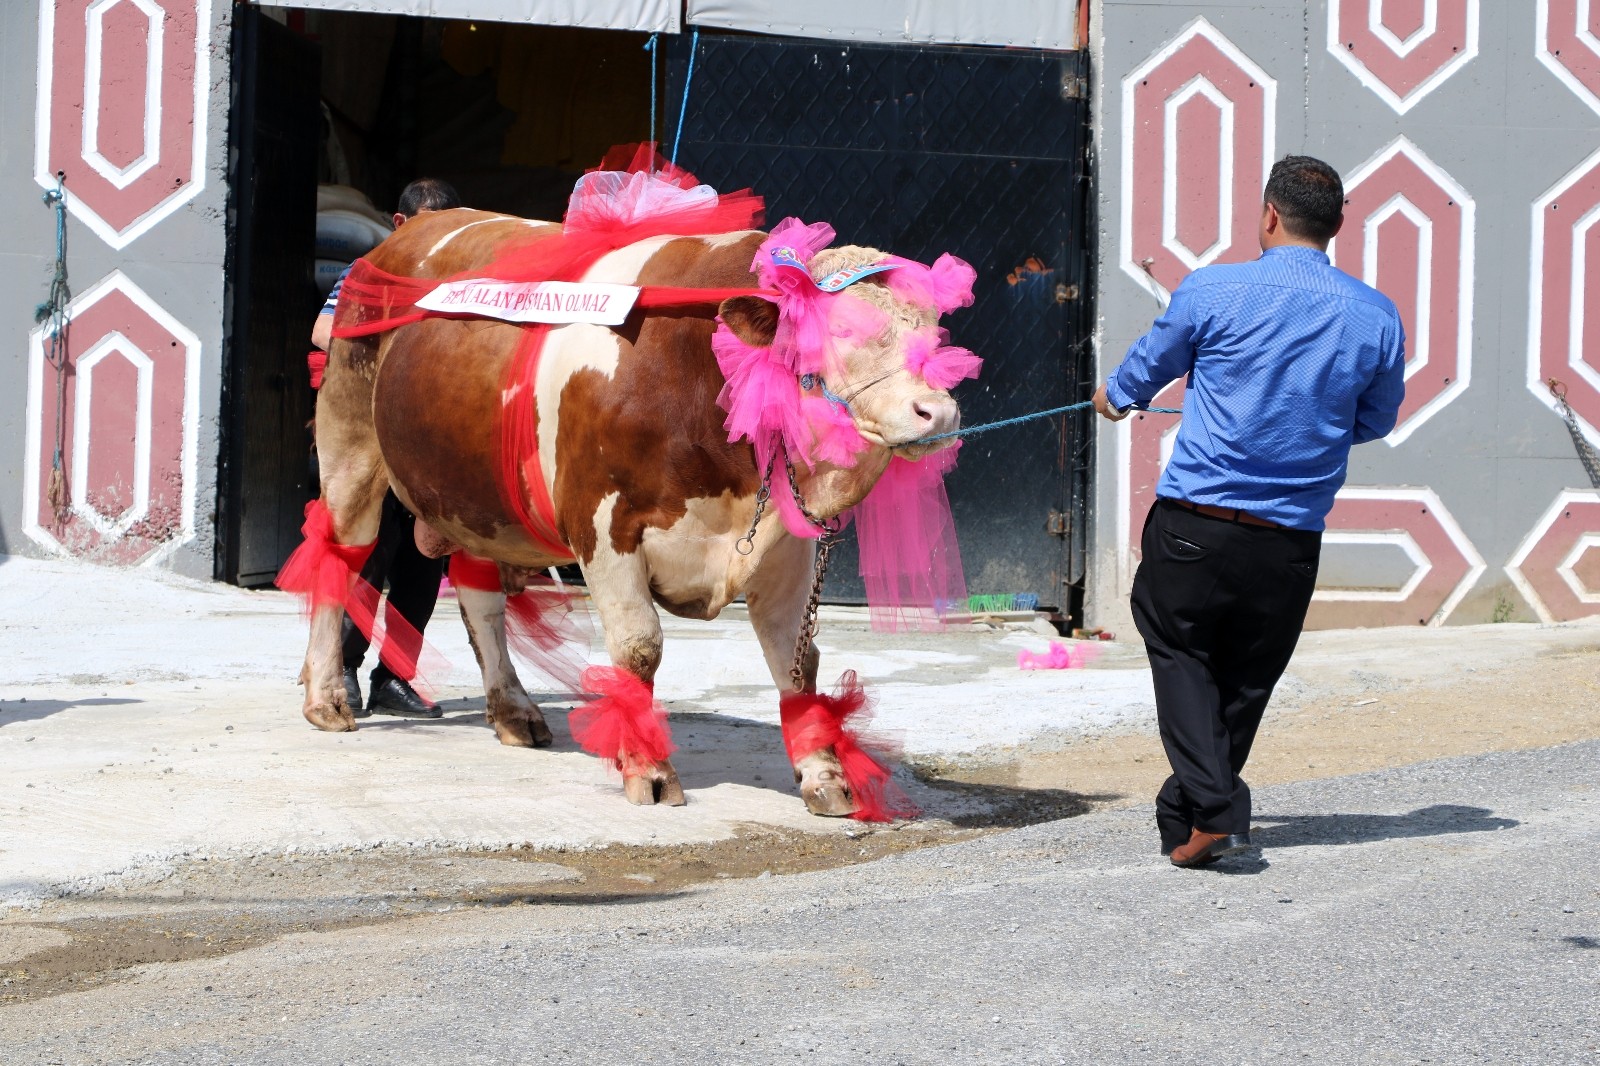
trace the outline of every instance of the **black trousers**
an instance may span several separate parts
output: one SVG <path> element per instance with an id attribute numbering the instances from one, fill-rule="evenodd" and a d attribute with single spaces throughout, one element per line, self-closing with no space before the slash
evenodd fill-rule
<path id="1" fill-rule="evenodd" d="M 1240 776 L 1268 701 L 1295 648 L 1314 589 L 1322 533 L 1248 525 L 1192 512 L 1169 500 L 1158 500 L 1147 518 L 1142 539 L 1142 558 L 1132 589 L 1132 612 L 1151 662 L 1161 740 L 1173 772 L 1156 796 L 1157 821 L 1164 847 L 1187 842 L 1191 828 L 1226 834 L 1249 832 L 1251 792 Z"/>
<path id="2" fill-rule="evenodd" d="M 388 605 L 421 633 L 434 612 L 446 558 L 430 559 L 417 550 L 414 533 L 415 519 L 390 490 L 385 496 L 377 543 L 361 573 L 361 577 L 380 590 L 388 580 Z M 359 669 L 369 646 L 369 641 L 346 615 L 343 622 L 342 635 L 343 664 L 348 669 Z M 389 670 L 380 662 L 372 672 L 374 685 L 391 676 Z"/>

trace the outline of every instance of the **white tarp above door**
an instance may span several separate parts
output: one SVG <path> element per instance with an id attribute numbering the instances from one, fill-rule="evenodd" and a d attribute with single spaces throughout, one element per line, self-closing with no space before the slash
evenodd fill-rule
<path id="1" fill-rule="evenodd" d="M 682 29 L 679 0 L 288 0 L 284 7 L 365 13 L 376 13 L 587 28 L 677 33 Z"/>
<path id="2" fill-rule="evenodd" d="M 688 0 L 688 22 L 693 25 L 760 33 L 854 41 L 1014 46 L 1058 50 L 1076 50 L 1079 6 L 1088 0 L 820 0 L 797 3 L 780 0 Z"/>

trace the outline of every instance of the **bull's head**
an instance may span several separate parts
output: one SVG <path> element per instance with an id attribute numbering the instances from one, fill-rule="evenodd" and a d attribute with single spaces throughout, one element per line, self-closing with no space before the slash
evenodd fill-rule
<path id="1" fill-rule="evenodd" d="M 785 285 L 798 270 L 770 273 L 782 291 L 779 303 L 752 295 L 725 300 L 720 314 L 729 331 L 749 348 L 777 350 L 777 364 L 789 370 L 788 382 L 771 382 L 772 389 L 800 387 L 810 441 L 795 441 L 803 457 L 851 467 L 855 452 L 871 448 L 914 460 L 951 445 L 961 414 L 949 390 L 957 381 L 975 374 L 981 361 L 964 350 L 950 347 L 937 323 L 941 311 L 970 302 L 971 268 L 947 257 L 931 268 L 866 248 L 849 246 L 822 250 L 810 257 L 800 281 Z M 829 292 L 828 286 L 854 274 L 860 276 Z"/>

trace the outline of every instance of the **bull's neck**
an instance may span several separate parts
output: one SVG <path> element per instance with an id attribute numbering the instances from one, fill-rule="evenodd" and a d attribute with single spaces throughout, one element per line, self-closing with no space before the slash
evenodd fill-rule
<path id="1" fill-rule="evenodd" d="M 886 469 L 892 453 L 882 447 L 870 447 L 857 454 L 855 464 L 848 468 L 822 463 L 809 472 L 802 467 L 797 469 L 797 481 L 805 508 L 817 518 L 834 518 L 863 501 Z"/>

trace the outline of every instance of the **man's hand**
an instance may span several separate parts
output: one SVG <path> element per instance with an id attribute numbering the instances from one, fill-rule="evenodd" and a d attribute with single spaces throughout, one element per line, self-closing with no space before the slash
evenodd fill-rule
<path id="1" fill-rule="evenodd" d="M 1103 382 L 1094 394 L 1093 400 L 1094 408 L 1098 414 L 1112 422 L 1117 422 L 1125 418 L 1131 408 L 1119 410 L 1111 405 L 1107 397 L 1107 385 Z"/>

